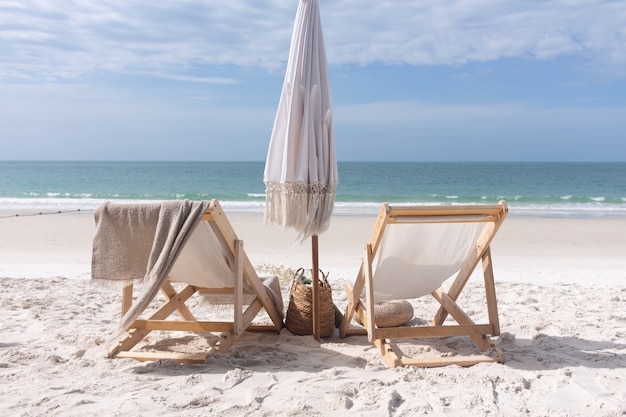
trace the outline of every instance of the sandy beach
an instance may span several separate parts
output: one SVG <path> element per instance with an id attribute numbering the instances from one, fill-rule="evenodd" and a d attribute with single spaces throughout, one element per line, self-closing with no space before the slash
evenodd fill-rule
<path id="1" fill-rule="evenodd" d="M 92 212 L 0 218 L 0 339 L 0 416 L 143 416 L 148 415 L 197 416 L 204 415 L 315 416 L 319 415 L 406 416 L 412 415 L 455 416 L 617 416 L 626 414 L 626 232 L 626 219 L 546 219 L 509 216 L 492 245 L 502 335 L 494 339 L 507 358 L 506 364 L 481 364 L 467 368 L 455 366 L 434 369 L 388 368 L 376 349 L 365 337 L 338 338 L 337 333 L 319 343 L 309 336 L 294 336 L 285 328 L 280 335 L 245 333 L 228 353 L 213 353 L 205 365 L 178 365 L 169 361 L 147 362 L 105 358 L 108 339 L 119 318 L 121 291 L 96 285 L 90 281 L 91 247 L 94 229 Z M 361 259 L 364 244 L 372 230 L 374 217 L 334 216 L 330 230 L 320 237 L 320 267 L 329 273 L 335 304 L 344 308 L 343 281 L 353 281 Z M 310 267 L 310 243 L 296 244 L 295 233 L 263 225 L 261 215 L 227 213 L 252 262 L 260 269 Z M 150 335 L 147 343 L 186 344 L 209 350 L 215 338 L 184 334 Z M 429 349 L 446 351 L 463 345 L 454 338 L 442 341 L 425 341 Z M 477 279 L 471 278 L 466 296 L 480 306 L 482 293 Z M 286 303 L 289 287 L 285 280 L 282 293 Z"/>

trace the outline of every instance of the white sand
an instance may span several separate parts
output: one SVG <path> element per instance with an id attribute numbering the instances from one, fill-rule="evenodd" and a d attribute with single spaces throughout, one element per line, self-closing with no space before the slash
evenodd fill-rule
<path id="1" fill-rule="evenodd" d="M 297 415 L 372 415 L 607 416 L 626 415 L 626 219 L 507 219 L 492 246 L 502 333 L 495 342 L 506 353 L 506 364 L 481 364 L 466 369 L 455 366 L 437 369 L 387 368 L 374 346 L 361 337 L 323 339 L 320 344 L 308 336 L 294 336 L 285 329 L 279 335 L 246 333 L 228 354 L 214 353 L 206 365 L 180 366 L 167 361 L 149 363 L 105 358 L 106 344 L 119 316 L 120 292 L 93 285 L 89 280 L 93 220 L 90 213 L 0 218 L 0 416 L 75 416 L 96 415 L 121 416 L 170 415 L 182 416 Z M 320 268 L 329 271 L 336 304 L 344 307 L 343 280 L 352 281 L 373 225 L 373 217 L 336 217 L 329 231 L 320 237 Z M 310 244 L 294 245 L 294 233 L 263 225 L 259 215 L 228 214 L 253 263 L 297 267 L 310 265 Z M 216 338 L 184 334 L 153 334 L 147 340 L 161 348 L 182 346 L 208 350 Z M 425 342 L 424 350 L 467 350 L 464 339 Z M 478 281 L 471 280 L 464 304 L 483 306 Z"/>

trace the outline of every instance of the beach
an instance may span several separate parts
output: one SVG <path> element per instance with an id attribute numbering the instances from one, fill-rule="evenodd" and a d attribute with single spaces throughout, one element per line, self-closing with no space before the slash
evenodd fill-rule
<path id="1" fill-rule="evenodd" d="M 169 415 L 181 416 L 212 415 L 308 416 L 325 415 L 401 416 L 405 415 L 502 416 L 618 416 L 626 413 L 626 218 L 548 218 L 508 216 L 492 245 L 501 332 L 494 342 L 505 354 L 507 362 L 427 369 L 404 367 L 389 369 L 376 349 L 363 335 L 342 339 L 336 334 L 317 343 L 311 336 L 295 336 L 285 329 L 279 334 L 245 333 L 228 353 L 213 353 L 205 365 L 178 365 L 169 361 L 145 362 L 106 358 L 107 344 L 119 318 L 121 290 L 96 285 L 90 281 L 91 250 L 94 228 L 93 213 L 85 212 L 0 218 L 0 304 L 2 323 L 0 346 L 0 414 L 8 416 L 73 416 L 96 415 L 119 416 Z M 342 282 L 353 281 L 363 256 L 363 246 L 373 230 L 374 216 L 335 215 L 328 231 L 320 236 L 320 268 L 329 274 L 335 304 L 341 308 L 347 304 Z M 263 224 L 261 214 L 227 213 L 253 264 L 261 271 L 287 271 L 310 266 L 310 242 L 297 243 L 295 233 Z M 198 349 L 210 349 L 215 339 L 184 334 L 151 334 L 148 343 L 197 344 Z M 478 274 L 474 274 L 466 289 L 469 303 L 481 307 L 484 297 Z M 428 349 L 447 351 L 465 347 L 456 337 L 443 341 L 425 342 Z M 283 300 L 288 302 L 289 283 L 283 279 Z"/>

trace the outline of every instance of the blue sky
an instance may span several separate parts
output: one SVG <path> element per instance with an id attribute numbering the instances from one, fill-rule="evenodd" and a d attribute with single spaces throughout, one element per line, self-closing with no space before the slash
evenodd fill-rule
<path id="1" fill-rule="evenodd" d="M 582 0 L 575 1 L 479 0 L 447 1 L 383 0 L 319 0 L 332 87 L 335 140 L 339 160 L 494 161 L 521 160 L 626 161 L 626 4 L 622 1 Z M 137 160 L 264 160 L 283 80 L 297 0 L 177 0 L 156 2 L 129 0 L 1 0 L 0 11 L 0 159 Z"/>

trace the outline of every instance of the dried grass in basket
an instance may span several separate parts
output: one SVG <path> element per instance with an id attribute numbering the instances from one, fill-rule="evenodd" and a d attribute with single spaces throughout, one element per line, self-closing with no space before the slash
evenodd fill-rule
<path id="1" fill-rule="evenodd" d="M 313 333 L 312 328 L 312 287 L 304 282 L 304 269 L 300 268 L 295 274 L 290 291 L 289 302 L 286 317 L 285 324 L 288 330 L 297 335 L 310 335 Z M 327 275 L 320 271 L 319 289 L 320 329 L 320 337 L 329 337 L 333 332 L 335 324 L 335 313 L 332 298 L 332 290 L 327 280 Z"/>

